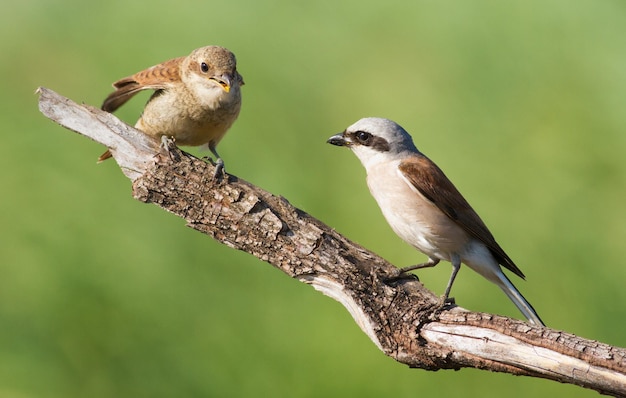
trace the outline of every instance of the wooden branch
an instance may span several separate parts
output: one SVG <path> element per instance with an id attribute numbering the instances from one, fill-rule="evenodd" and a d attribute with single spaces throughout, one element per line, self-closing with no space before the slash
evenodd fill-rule
<path id="1" fill-rule="evenodd" d="M 275 196 L 235 176 L 227 174 L 223 180 L 213 180 L 214 166 L 174 148 L 169 154 L 159 148 L 159 143 L 120 121 L 112 115 L 91 107 L 77 104 L 45 88 L 39 88 L 39 109 L 49 118 L 62 125 L 109 147 L 120 167 L 132 181 L 134 198 L 146 203 L 152 203 L 185 219 L 188 226 L 208 235 L 232 248 L 247 252 L 342 303 L 376 346 L 389 356 L 411 367 L 433 370 L 469 367 L 549 379 L 574 384 L 609 395 L 626 396 L 626 350 L 575 336 L 564 332 L 536 326 L 506 317 L 468 311 L 453 305 L 442 309 L 438 298 L 412 276 L 391 282 L 387 277 L 395 266 L 344 237 L 331 228 L 290 204 L 285 198 Z"/>

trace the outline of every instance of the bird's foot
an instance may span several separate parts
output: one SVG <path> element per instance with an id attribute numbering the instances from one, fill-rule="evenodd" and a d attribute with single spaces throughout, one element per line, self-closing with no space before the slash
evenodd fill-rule
<path id="1" fill-rule="evenodd" d="M 220 158 L 218 158 L 214 165 L 215 165 L 215 169 L 213 177 L 214 179 L 218 179 L 220 180 L 225 177 L 225 169 L 223 160 Z"/>
<path id="2" fill-rule="evenodd" d="M 175 143 L 175 139 L 176 138 L 164 135 L 161 138 L 161 143 L 159 147 L 160 148 L 165 150 L 172 161 L 179 161 L 180 159 L 179 154 L 175 151 L 178 149 Z"/>
<path id="3" fill-rule="evenodd" d="M 433 267 L 439 263 L 439 259 L 433 259 L 429 258 L 427 262 L 415 265 L 408 266 L 394 269 L 395 270 L 388 274 L 387 280 L 393 281 L 409 275 L 418 279 L 419 279 L 416 275 L 412 274 L 407 274 L 411 271 L 423 268 Z"/>
<path id="4" fill-rule="evenodd" d="M 448 306 L 452 305 L 452 306 L 456 305 L 454 297 L 448 297 L 444 295 L 442 295 L 439 300 L 440 305 L 442 308 L 442 309 Z"/>
<path id="5" fill-rule="evenodd" d="M 166 150 L 167 151 L 174 148 L 175 146 L 175 138 L 172 136 L 162 135 L 161 138 L 161 142 L 159 147 Z"/>
<path id="6" fill-rule="evenodd" d="M 388 282 L 393 282 L 402 279 L 415 279 L 419 281 L 418 275 L 408 273 L 414 269 L 405 269 L 411 267 L 399 268 L 394 267 L 394 269 L 386 273 L 384 280 Z"/>
<path id="7" fill-rule="evenodd" d="M 201 158 L 207 162 L 214 166 L 215 166 L 215 170 L 213 174 L 213 178 L 219 180 L 220 180 L 224 178 L 226 174 L 225 169 L 224 162 L 219 156 L 215 162 L 212 157 L 208 156 L 205 156 Z"/>

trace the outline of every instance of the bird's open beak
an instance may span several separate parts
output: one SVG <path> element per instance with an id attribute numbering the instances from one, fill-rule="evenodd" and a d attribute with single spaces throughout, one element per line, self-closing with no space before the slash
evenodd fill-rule
<path id="1" fill-rule="evenodd" d="M 344 137 L 344 133 L 340 133 L 330 137 L 327 141 L 327 143 L 338 146 L 347 146 L 351 143 Z"/>
<path id="2" fill-rule="evenodd" d="M 214 80 L 221 85 L 224 90 L 228 93 L 230 91 L 232 84 L 232 77 L 229 73 L 225 73 L 219 76 L 214 76 L 210 78 L 210 79 Z"/>

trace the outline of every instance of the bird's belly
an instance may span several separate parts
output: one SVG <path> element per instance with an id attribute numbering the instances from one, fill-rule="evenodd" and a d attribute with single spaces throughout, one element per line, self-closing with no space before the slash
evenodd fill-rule
<path id="1" fill-rule="evenodd" d="M 181 123 L 172 126 L 170 130 L 175 132 L 174 136 L 178 144 L 188 146 L 198 146 L 206 144 L 210 142 L 217 144 L 221 139 L 232 123 L 225 124 L 217 121 L 209 120 L 196 122 L 194 121 L 186 120 Z"/>
<path id="2" fill-rule="evenodd" d="M 453 254 L 459 254 L 464 251 L 465 246 L 470 240 L 465 232 L 437 209 L 413 208 L 406 212 L 395 209 L 391 209 L 382 212 L 396 234 L 405 241 L 429 257 L 449 261 Z"/>
<path id="3" fill-rule="evenodd" d="M 143 114 L 137 122 L 136 127 L 149 135 L 159 138 L 164 135 L 174 137 L 177 144 L 185 146 L 198 146 L 210 143 L 215 145 L 219 142 L 238 116 L 239 106 L 226 110 L 222 107 L 213 109 L 183 106 L 172 101 L 172 96 L 163 95 L 153 99 L 146 107 Z"/>
<path id="4" fill-rule="evenodd" d="M 136 128 L 148 134 L 157 138 L 164 136 L 173 137 L 178 145 L 189 146 L 198 146 L 206 144 L 212 141 L 219 141 L 230 126 L 230 124 L 218 123 L 210 121 L 198 121 L 182 118 L 161 119 L 160 121 L 156 121 L 147 119 L 143 116 L 136 124 Z"/>
<path id="5" fill-rule="evenodd" d="M 373 195 L 377 201 L 387 221 L 396 234 L 406 242 L 425 254 L 432 258 L 449 261 L 453 254 L 459 254 L 463 252 L 466 246 L 471 240 L 467 233 L 431 202 L 425 199 L 414 192 L 402 181 L 396 183 L 391 183 L 382 188 L 370 187 Z"/>

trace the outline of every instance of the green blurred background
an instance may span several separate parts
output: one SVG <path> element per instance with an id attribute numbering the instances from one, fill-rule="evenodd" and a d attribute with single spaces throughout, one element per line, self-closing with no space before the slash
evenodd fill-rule
<path id="1" fill-rule="evenodd" d="M 0 397 L 219 397 L 226 396 L 327 397 L 502 396 L 598 396 L 595 392 L 542 380 L 472 370 L 432 372 L 411 370 L 380 353 L 340 305 L 245 253 L 233 251 L 190 229 L 177 217 L 132 199 L 130 185 L 113 162 L 95 164 L 103 147 L 55 125 L 38 113 L 34 90 L 41 84 L 77 101 L 99 106 L 114 80 L 208 44 L 222 44 L 235 52 L 246 83 L 241 116 L 219 147 L 228 171 L 276 193 L 399 266 L 421 262 L 425 257 L 398 239 L 388 227 L 366 188 L 363 169 L 351 152 L 326 145 L 326 139 L 363 116 L 384 116 L 395 120 L 411 132 L 418 147 L 442 167 L 490 227 L 495 236 L 528 277 L 515 282 L 549 326 L 614 345 L 626 346 L 626 162 L 626 3 L 622 1 L 393 1 L 318 1 L 299 4 L 287 1 L 48 1 L 7 1 L 0 4 L 1 112 L 0 180 L 2 187 L 0 230 Z M 500 290 L 464 268 L 452 291 L 459 304 L 469 309 L 521 317 Z M 441 294 L 451 270 L 448 263 L 419 273 L 426 286 Z M 133 124 L 147 96 L 129 102 L 116 114 Z"/>

